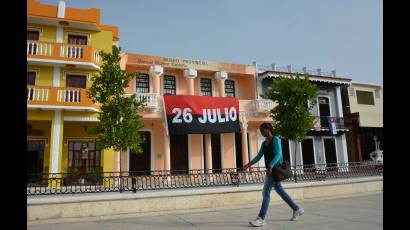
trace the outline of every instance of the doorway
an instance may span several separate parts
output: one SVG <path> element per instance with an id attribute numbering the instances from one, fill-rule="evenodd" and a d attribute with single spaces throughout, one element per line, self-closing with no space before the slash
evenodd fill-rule
<path id="1" fill-rule="evenodd" d="M 331 100 L 327 97 L 318 97 L 319 111 L 321 124 L 321 128 L 329 128 L 329 123 L 328 125 L 327 117 L 331 116 L 330 101 Z"/>
<path id="2" fill-rule="evenodd" d="M 283 160 L 284 162 L 288 162 L 289 164 L 291 163 L 290 160 L 289 142 L 287 139 L 286 139 L 281 139 L 281 143 L 282 149 Z"/>
<path id="3" fill-rule="evenodd" d="M 141 144 L 141 148 L 142 152 L 140 153 L 136 153 L 130 150 L 129 155 L 129 171 L 133 173 L 137 173 L 139 175 L 150 175 L 151 165 L 151 133 L 147 131 L 141 131 L 139 133 L 143 139 L 145 141 Z"/>
<path id="4" fill-rule="evenodd" d="M 242 171 L 243 166 L 242 147 L 242 134 L 240 133 L 235 133 L 235 147 L 236 161 L 236 165 L 237 171 Z M 247 133 L 248 151 L 248 156 L 251 156 L 252 156 L 249 143 L 249 133 Z M 251 160 L 253 160 L 249 157 L 249 161 Z"/>
<path id="5" fill-rule="evenodd" d="M 45 141 L 43 140 L 27 140 L 27 183 L 33 183 L 40 182 L 42 178 L 44 163 L 44 155 Z"/>
<path id="6" fill-rule="evenodd" d="M 336 163 L 337 165 L 337 160 L 336 143 L 334 138 L 323 138 L 325 155 L 327 165 L 331 164 L 331 166 L 335 166 Z"/>
<path id="7" fill-rule="evenodd" d="M 221 150 L 221 135 L 219 134 L 211 134 L 211 138 L 212 154 L 212 164 L 213 172 L 222 172 Z"/>
<path id="8" fill-rule="evenodd" d="M 186 134 L 183 134 L 179 135 L 170 135 L 170 144 L 171 164 L 171 168 L 172 174 L 187 174 L 188 172 L 189 167 L 188 152 L 188 135 Z"/>
<path id="9" fill-rule="evenodd" d="M 304 167 L 304 169 L 309 169 L 314 168 L 315 161 L 314 152 L 315 151 L 314 144 L 314 139 L 312 138 L 307 138 L 303 140 L 301 144 L 302 148 L 302 156 Z"/>

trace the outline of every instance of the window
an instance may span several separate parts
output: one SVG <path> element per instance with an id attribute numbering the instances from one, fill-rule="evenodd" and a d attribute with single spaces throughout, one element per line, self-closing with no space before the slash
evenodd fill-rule
<path id="1" fill-rule="evenodd" d="M 68 38 L 68 44 L 83 45 L 87 45 L 87 36 L 81 35 L 70 35 L 69 33 Z"/>
<path id="2" fill-rule="evenodd" d="M 373 92 L 367 91 L 362 91 L 356 90 L 357 102 L 359 104 L 372 105 L 376 104 L 374 102 Z"/>
<path id="3" fill-rule="evenodd" d="M 136 82 L 136 92 L 139 93 L 149 93 L 150 89 L 149 84 L 149 76 L 150 75 L 146 74 L 137 73 Z"/>
<path id="4" fill-rule="evenodd" d="M 85 89 L 86 87 L 86 76 L 80 75 L 66 75 L 66 84 L 67 88 L 81 88 Z"/>
<path id="5" fill-rule="evenodd" d="M 200 81 L 200 95 L 203 96 L 212 96 L 212 83 L 211 79 L 205 78 L 201 78 Z"/>
<path id="6" fill-rule="evenodd" d="M 235 96 L 235 82 L 232 80 L 226 80 L 225 83 L 225 93 L 226 97 L 230 97 L 234 98 Z"/>
<path id="7" fill-rule="evenodd" d="M 27 30 L 27 40 L 34 40 L 38 41 L 39 40 L 39 36 L 40 32 L 35 30 Z"/>
<path id="8" fill-rule="evenodd" d="M 68 167 L 72 169 L 76 168 L 80 170 L 80 172 L 85 172 L 85 173 L 89 172 L 93 170 L 99 170 L 100 168 L 101 157 L 100 150 L 98 143 L 94 141 L 69 141 L 68 146 Z"/>
<path id="9" fill-rule="evenodd" d="M 27 85 L 35 85 L 36 76 L 36 72 L 32 71 L 27 71 Z"/>
<path id="10" fill-rule="evenodd" d="M 79 45 L 87 45 L 87 36 L 79 35 L 70 35 L 69 33 L 68 38 L 68 44 Z M 69 46 L 67 52 L 68 57 L 73 58 L 83 58 L 83 47 L 73 46 Z"/>
<path id="11" fill-rule="evenodd" d="M 170 94 L 175 95 L 176 93 L 176 77 L 171 75 L 164 75 L 163 82 L 164 86 L 163 93 L 165 95 Z"/>
<path id="12" fill-rule="evenodd" d="M 39 31 L 31 30 L 27 30 L 27 40 L 36 41 L 40 40 L 39 39 Z M 30 42 L 29 44 L 28 42 L 27 53 L 27 54 L 36 55 L 38 51 L 38 45 L 36 43 Z"/>

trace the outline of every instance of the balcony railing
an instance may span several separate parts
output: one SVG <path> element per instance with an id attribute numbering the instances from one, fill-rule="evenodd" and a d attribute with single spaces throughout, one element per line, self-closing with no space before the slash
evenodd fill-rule
<path id="1" fill-rule="evenodd" d="M 73 194 L 78 193 L 121 192 L 134 192 L 148 190 L 160 190 L 169 189 L 210 187 L 225 186 L 237 186 L 249 184 L 259 184 L 264 182 L 266 172 L 265 168 L 253 167 L 248 171 L 238 168 L 228 168 L 215 170 L 211 173 L 201 169 L 195 170 L 163 171 L 141 171 L 113 172 L 99 172 L 90 174 L 72 173 L 44 174 L 27 174 L 27 195 Z M 347 163 L 343 164 L 299 165 L 291 171 L 297 178 L 292 177 L 286 180 L 285 183 L 290 183 L 314 181 L 321 181 L 331 179 L 340 179 L 375 176 L 383 176 L 383 164 L 375 163 Z"/>
<path id="2" fill-rule="evenodd" d="M 92 102 L 92 100 L 87 96 L 86 89 L 72 88 L 50 87 L 31 86 L 27 86 L 27 105 L 35 105 L 58 106 L 72 106 L 89 107 L 93 107 L 94 109 L 98 109 L 98 105 Z"/>
<path id="3" fill-rule="evenodd" d="M 155 108 L 159 107 L 158 100 L 158 94 L 156 93 L 137 93 L 136 96 L 136 100 L 139 101 L 144 101 L 145 99 L 145 103 L 144 103 L 147 108 Z"/>
<path id="4" fill-rule="evenodd" d="M 94 49 L 90 46 L 84 45 L 77 45 L 58 43 L 38 41 L 27 41 L 27 57 L 30 58 L 51 59 L 54 60 L 69 61 L 82 62 L 93 63 L 99 65 L 101 61 L 98 51 Z"/>
<path id="5" fill-rule="evenodd" d="M 258 99 L 253 101 L 255 107 L 258 112 L 268 112 L 274 108 L 274 102 L 272 100 L 264 99 Z"/>
<path id="6" fill-rule="evenodd" d="M 334 120 L 334 124 L 335 122 L 336 129 L 350 129 L 352 125 L 352 120 L 348 118 L 342 117 L 332 117 Z M 329 128 L 328 116 L 315 116 L 314 129 L 318 130 L 320 129 L 324 129 L 328 130 Z"/>

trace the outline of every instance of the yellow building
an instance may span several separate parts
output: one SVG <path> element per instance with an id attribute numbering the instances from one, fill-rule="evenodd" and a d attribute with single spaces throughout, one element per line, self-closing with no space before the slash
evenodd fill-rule
<path id="1" fill-rule="evenodd" d="M 113 44 L 118 46 L 118 27 L 100 24 L 100 9 L 79 9 L 66 7 L 65 2 L 61 1 L 58 6 L 41 3 L 35 0 L 27 0 L 27 133 L 27 157 L 28 163 L 27 170 L 29 174 L 66 172 L 76 168 L 88 172 L 95 170 L 113 171 L 114 152 L 110 150 L 101 150 L 95 140 L 95 136 L 90 135 L 87 131 L 96 124 L 98 107 L 86 96 L 86 88 L 90 87 L 92 75 L 100 68 L 101 60 L 98 51 L 110 52 Z M 88 148 L 88 153 L 84 150 Z"/>

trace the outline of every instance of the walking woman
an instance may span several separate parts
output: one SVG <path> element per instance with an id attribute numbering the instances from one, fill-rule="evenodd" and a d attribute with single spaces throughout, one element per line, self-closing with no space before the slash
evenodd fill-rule
<path id="1" fill-rule="evenodd" d="M 290 220 L 293 221 L 298 219 L 304 212 L 304 210 L 294 203 L 294 202 L 284 190 L 280 181 L 275 181 L 271 175 L 273 167 L 279 164 L 283 163 L 283 161 L 280 138 L 277 136 L 273 136 L 273 126 L 269 123 L 262 123 L 259 128 L 261 133 L 265 138 L 265 140 L 261 146 L 259 151 L 256 157 L 242 168 L 247 169 L 252 165 L 256 163 L 264 156 L 265 163 L 266 169 L 266 175 L 263 190 L 263 199 L 261 208 L 257 218 L 255 220 L 248 222 L 253 226 L 259 227 L 266 224 L 265 219 L 269 205 L 270 199 L 270 194 L 272 187 L 273 187 L 280 197 L 291 207 L 293 211 L 293 215 Z"/>

